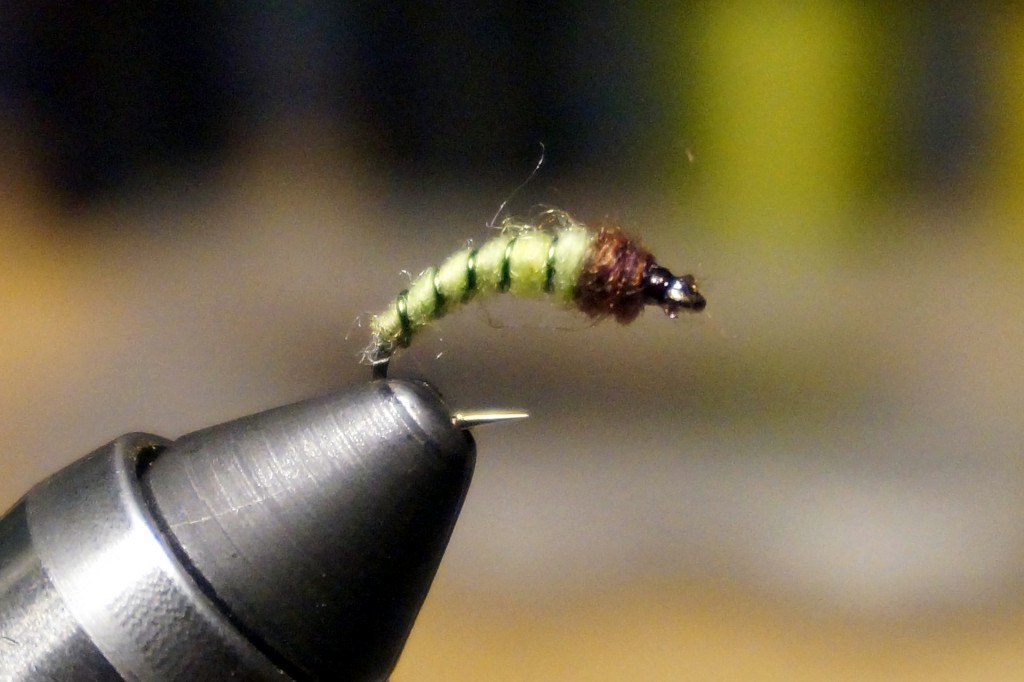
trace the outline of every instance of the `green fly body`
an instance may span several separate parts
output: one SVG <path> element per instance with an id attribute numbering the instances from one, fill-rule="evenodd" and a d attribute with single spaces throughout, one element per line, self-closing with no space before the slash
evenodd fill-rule
<path id="1" fill-rule="evenodd" d="M 623 325 L 634 320 L 645 305 L 659 305 L 669 317 L 676 317 L 680 310 L 701 311 L 707 304 L 691 274 L 678 277 L 656 263 L 648 251 L 613 225 L 595 231 L 562 211 L 549 209 L 533 225 L 506 220 L 500 233 L 480 246 L 461 249 L 436 266 L 426 269 L 371 322 L 372 342 L 365 354 L 379 376 L 386 374 L 388 362 L 397 349 L 407 347 L 419 330 L 473 299 L 505 292 L 528 299 L 546 296 L 564 307 L 576 308 L 595 320 L 613 315 Z"/>

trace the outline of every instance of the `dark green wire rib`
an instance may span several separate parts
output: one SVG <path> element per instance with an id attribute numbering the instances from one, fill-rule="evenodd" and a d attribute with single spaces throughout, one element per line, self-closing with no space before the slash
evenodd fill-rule
<path id="1" fill-rule="evenodd" d="M 434 296 L 435 317 L 440 317 L 444 310 L 446 302 L 446 296 L 440 291 L 439 274 L 439 268 L 435 267 L 433 270 L 432 279 L 432 284 Z"/>
<path id="2" fill-rule="evenodd" d="M 474 294 L 476 286 L 476 260 L 478 249 L 471 250 L 467 259 L 466 274 L 466 287 L 462 297 L 463 302 L 468 301 Z"/>
<path id="3" fill-rule="evenodd" d="M 511 272 L 510 263 L 512 252 L 518 237 L 513 237 L 507 244 L 504 251 L 501 266 L 501 275 L 498 287 L 499 291 L 503 292 L 507 292 L 511 284 Z"/>
<path id="4" fill-rule="evenodd" d="M 548 251 L 546 264 L 544 290 L 545 293 L 550 293 L 553 291 L 555 270 L 556 266 L 556 249 L 560 235 L 556 233 L 553 237 Z"/>
<path id="5" fill-rule="evenodd" d="M 396 310 L 398 315 L 401 328 L 400 334 L 397 340 L 397 344 L 402 347 L 407 347 L 410 342 L 412 333 L 410 320 L 408 314 L 408 289 L 404 289 L 398 296 L 396 300 Z"/>

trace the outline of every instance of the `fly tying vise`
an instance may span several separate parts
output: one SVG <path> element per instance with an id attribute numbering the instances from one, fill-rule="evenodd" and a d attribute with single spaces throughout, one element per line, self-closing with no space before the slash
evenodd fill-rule
<path id="1" fill-rule="evenodd" d="M 562 210 L 550 209 L 533 225 L 506 220 L 501 233 L 478 247 L 461 249 L 437 266 L 426 269 L 371 322 L 372 343 L 365 352 L 376 377 L 385 377 L 390 359 L 399 348 L 407 347 L 416 332 L 474 298 L 505 292 L 522 297 L 534 298 L 546 295 L 565 307 L 577 309 L 595 320 L 613 316 L 621 325 L 631 323 L 647 305 L 657 305 L 672 319 L 684 310 L 700 312 L 707 304 L 692 275 L 676 276 L 656 262 L 651 253 L 617 227 L 604 227 L 596 232 Z"/>

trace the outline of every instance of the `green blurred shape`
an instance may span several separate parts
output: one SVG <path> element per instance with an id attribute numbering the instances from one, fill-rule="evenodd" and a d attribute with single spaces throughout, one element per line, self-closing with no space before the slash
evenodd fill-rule
<path id="1" fill-rule="evenodd" d="M 681 74 L 680 91 L 679 134 L 690 142 L 686 154 L 676 161 L 676 188 L 690 187 L 696 174 L 698 197 L 724 231 L 787 247 L 833 242 L 840 233 L 851 229 L 850 207 L 862 197 L 879 167 L 892 160 L 877 151 L 887 148 L 880 122 L 893 83 L 880 66 L 897 22 L 880 21 L 869 4 L 840 2 L 788 3 L 755 1 L 690 4 L 679 18 Z"/>
<path id="2" fill-rule="evenodd" d="M 993 100 L 990 108 L 992 133 L 989 154 L 988 190 L 985 194 L 1012 244 L 1019 248 L 1024 247 L 1024 8 L 1015 6 L 1000 13 L 995 23 L 991 42 L 993 59 L 989 91 Z"/>

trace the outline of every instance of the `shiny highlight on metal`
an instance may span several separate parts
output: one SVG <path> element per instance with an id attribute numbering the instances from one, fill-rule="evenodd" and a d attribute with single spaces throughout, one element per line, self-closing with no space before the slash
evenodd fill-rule
<path id="1" fill-rule="evenodd" d="M 529 414 L 523 411 L 494 409 L 496 410 L 462 411 L 452 414 L 452 423 L 456 428 L 467 430 L 480 426 L 495 423 L 516 421 L 528 418 Z"/>

